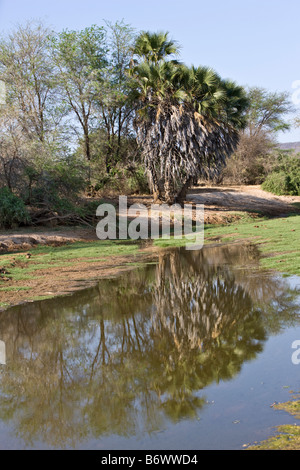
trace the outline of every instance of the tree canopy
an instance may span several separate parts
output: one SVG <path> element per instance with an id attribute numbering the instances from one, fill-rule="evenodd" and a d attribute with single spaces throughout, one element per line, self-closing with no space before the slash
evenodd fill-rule
<path id="1" fill-rule="evenodd" d="M 18 27 L 0 40 L 0 78 L 5 87 L 1 85 L 0 118 L 0 187 L 7 187 L 26 203 L 41 207 L 50 206 L 60 213 L 66 208 L 65 199 L 72 199 L 72 205 L 80 194 L 97 195 L 105 190 L 126 194 L 136 191 L 152 191 L 156 200 L 170 203 L 183 201 L 187 190 L 199 178 L 218 178 L 228 159 L 237 148 L 242 132 L 252 137 L 265 132 L 271 133 L 289 128 L 284 115 L 291 109 L 286 93 L 271 93 L 259 88 L 247 90 L 233 81 L 223 78 L 211 67 L 196 64 L 189 67 L 180 60 L 180 45 L 166 32 L 137 31 L 123 21 L 114 24 L 107 21 L 102 26 L 94 25 L 78 31 L 65 30 L 56 32 L 39 22 L 32 22 Z"/>
<path id="2" fill-rule="evenodd" d="M 232 154 L 238 143 L 238 131 L 246 125 L 246 113 L 248 102 L 244 89 L 231 81 L 223 80 L 213 69 L 205 67 L 189 67 L 179 62 L 167 59 L 177 52 L 175 44 L 167 39 L 167 34 L 157 34 L 143 33 L 137 39 L 134 54 L 136 58 L 130 73 L 136 81 L 135 96 L 139 103 L 134 122 L 137 138 L 150 178 L 152 188 L 157 199 L 171 203 L 176 200 L 180 202 L 184 196 L 187 189 L 196 177 L 218 173 L 226 163 L 226 158 Z"/>

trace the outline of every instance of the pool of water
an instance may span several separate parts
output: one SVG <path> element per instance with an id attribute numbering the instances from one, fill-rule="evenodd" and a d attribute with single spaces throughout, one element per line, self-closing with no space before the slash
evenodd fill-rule
<path id="1" fill-rule="evenodd" d="M 244 445 L 267 438 L 274 433 L 277 425 L 294 423 L 296 418 L 275 409 L 270 405 L 291 399 L 291 393 L 300 391 L 300 366 L 292 363 L 293 342 L 300 339 L 300 279 L 263 272 L 258 267 L 259 256 L 255 247 L 247 246 L 208 247 L 200 251 L 174 249 L 162 252 L 157 262 L 131 271 L 119 277 L 100 281 L 96 286 L 65 297 L 14 307 L 0 314 L 0 335 L 2 362 L 0 366 L 0 449 L 32 449 L 61 448 L 120 450 L 197 450 L 242 449 Z"/>

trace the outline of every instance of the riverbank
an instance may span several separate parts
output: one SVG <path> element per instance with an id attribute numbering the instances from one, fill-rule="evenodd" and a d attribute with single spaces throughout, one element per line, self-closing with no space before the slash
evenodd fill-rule
<path id="1" fill-rule="evenodd" d="M 143 263 L 155 259 L 159 254 L 159 250 L 186 244 L 184 240 L 161 240 L 144 242 L 98 240 L 94 230 L 69 229 L 69 238 L 62 238 L 63 229 L 48 231 L 48 239 L 42 244 L 37 244 L 24 252 L 24 245 L 20 244 L 20 248 L 0 254 L 0 308 L 4 309 L 9 306 L 28 301 L 32 301 L 60 295 L 65 295 L 88 286 L 103 277 L 112 276 L 129 269 L 133 268 L 139 263 Z M 244 213 L 244 217 L 233 223 L 222 225 L 205 225 L 205 244 L 238 243 L 248 243 L 255 244 L 259 249 L 262 255 L 260 263 L 262 268 L 275 270 L 290 275 L 300 275 L 300 252 L 299 248 L 300 216 L 292 215 L 286 217 L 271 219 L 264 217 L 253 220 Z"/>
<path id="2" fill-rule="evenodd" d="M 61 227 L 52 229 L 41 227 L 35 231 L 31 229 L 0 234 L 0 250 L 0 311 L 14 305 L 59 296 L 68 295 L 97 283 L 98 279 L 117 275 L 134 268 L 139 264 L 155 261 L 162 249 L 183 245 L 185 240 L 159 240 L 155 242 L 109 241 L 98 240 L 94 229 L 84 229 L 80 227 Z M 247 210 L 242 211 L 214 209 L 214 224 L 208 222 L 212 219 L 207 218 L 205 226 L 205 243 L 218 245 L 230 243 L 249 243 L 258 247 L 261 254 L 260 264 L 261 268 L 280 272 L 284 275 L 300 275 L 300 215 L 297 215 L 297 201 L 293 201 L 282 213 L 283 205 L 276 206 L 277 214 L 270 214 Z M 277 448 L 282 450 L 300 448 L 299 426 L 278 428 L 279 435 L 259 445 L 257 449 Z M 277 405 L 289 412 L 300 406 L 296 398 L 291 404 Z M 206 209 L 211 218 L 213 213 Z M 211 193 L 215 199 L 216 195 L 213 190 Z M 232 209 L 241 209 L 238 205 Z M 258 209 L 253 204 L 251 209 Z"/>
<path id="3" fill-rule="evenodd" d="M 136 243 L 129 241 L 101 241 L 97 238 L 95 228 L 91 227 L 30 227 L 20 230 L 0 231 L 0 309 L 23 302 L 60 295 L 65 295 L 84 287 L 100 278 L 116 274 L 157 256 L 159 249 L 185 243 L 177 240 Z M 275 196 L 263 190 L 258 186 L 207 186 L 192 188 L 187 197 L 187 203 L 204 204 L 205 243 L 236 243 L 249 242 L 258 245 L 262 255 L 261 264 L 263 268 L 272 269 L 291 274 L 300 274 L 299 234 L 300 228 L 300 197 L 288 196 Z M 150 208 L 152 201 L 150 195 L 128 197 L 128 204 L 141 203 Z M 116 198 L 106 202 L 117 204 Z"/>
<path id="4" fill-rule="evenodd" d="M 99 241 L 90 240 L 68 242 L 58 245 L 40 245 L 28 251 L 15 251 L 1 255 L 0 284 L 0 309 L 4 309 L 17 304 L 70 294 L 75 291 L 86 288 L 94 284 L 101 278 L 114 276 L 134 267 L 141 263 L 147 262 L 155 256 L 146 244 L 133 243 L 129 241 Z"/>

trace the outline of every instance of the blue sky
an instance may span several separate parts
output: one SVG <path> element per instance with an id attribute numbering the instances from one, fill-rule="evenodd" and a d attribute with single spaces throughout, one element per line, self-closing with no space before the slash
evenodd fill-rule
<path id="1" fill-rule="evenodd" d="M 189 64 L 212 66 L 223 78 L 230 78 L 242 85 L 257 86 L 263 87 L 271 91 L 286 91 L 294 94 L 292 83 L 300 79 L 300 36 L 299 32 L 300 14 L 300 0 L 215 0 L 210 2 L 201 0 L 152 0 L 147 2 L 138 0 L 0 0 L 0 32 L 5 34 L 17 24 L 32 19 L 40 19 L 55 30 L 67 29 L 80 29 L 93 24 L 103 24 L 103 20 L 116 21 L 122 19 L 138 30 L 169 31 L 171 37 L 181 44 L 181 60 Z M 300 129 L 294 129 L 290 132 L 277 137 L 280 142 L 300 141 Z"/>

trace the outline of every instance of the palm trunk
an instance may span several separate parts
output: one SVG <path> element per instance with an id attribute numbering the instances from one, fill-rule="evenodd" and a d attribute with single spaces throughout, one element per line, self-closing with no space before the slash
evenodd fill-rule
<path id="1" fill-rule="evenodd" d="M 150 188 L 153 194 L 153 199 L 154 203 L 158 203 L 162 201 L 163 195 L 161 190 L 161 186 L 159 183 L 157 175 L 153 164 L 148 168 L 150 183 Z"/>

